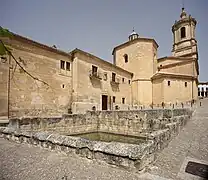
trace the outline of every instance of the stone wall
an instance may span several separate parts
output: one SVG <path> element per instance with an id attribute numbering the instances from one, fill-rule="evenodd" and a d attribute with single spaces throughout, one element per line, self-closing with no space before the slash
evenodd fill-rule
<path id="1" fill-rule="evenodd" d="M 96 113 L 87 112 L 86 114 L 80 114 L 64 115 L 61 117 L 42 117 L 44 118 L 39 117 L 35 118 L 35 117 L 28 118 L 30 117 L 24 118 L 16 118 L 10 119 L 9 126 L 10 128 L 19 129 L 19 130 L 31 132 L 44 131 L 54 132 L 65 135 L 76 134 L 87 132 L 96 132 L 98 129 L 98 121 Z"/>
<path id="2" fill-rule="evenodd" d="M 88 110 L 92 110 L 93 106 L 96 107 L 96 110 L 102 110 L 102 95 L 107 95 L 107 109 L 112 110 L 114 105 L 118 105 L 122 109 L 127 109 L 128 106 L 131 106 L 131 84 L 132 74 L 124 70 L 117 67 L 112 64 L 90 54 L 80 50 L 74 54 L 73 68 L 73 94 L 72 113 L 84 113 Z M 97 67 L 97 74 L 99 78 L 92 76 L 91 71 L 93 66 Z M 112 83 L 112 73 L 116 73 L 116 81 L 119 82 L 118 84 Z M 122 104 L 122 98 L 125 98 L 125 102 L 126 103 Z M 115 98 L 115 103 L 113 103 L 113 95 Z"/>
<path id="3" fill-rule="evenodd" d="M 8 100 L 9 102 L 9 113 L 10 117 L 33 116 L 54 116 L 66 113 L 71 106 L 72 82 L 72 78 L 71 69 L 67 71 L 60 68 L 60 60 L 67 62 L 72 64 L 71 56 L 66 53 L 61 53 L 56 49 L 35 43 L 22 37 L 18 39 L 3 39 L 0 37 L 5 43 L 9 45 L 12 50 L 12 53 L 17 60 L 24 69 L 29 73 L 36 78 L 38 78 L 48 84 L 48 86 L 43 83 L 32 78 L 19 67 L 11 57 L 7 57 L 7 62 L 0 65 L 0 86 L 2 87 L 0 91 L 0 115 L 7 115 L 8 111 Z M 10 82 L 7 81 L 10 73 Z M 10 58 L 11 60 L 10 65 L 8 64 Z M 9 86 L 10 88 L 8 91 Z"/>
<path id="4" fill-rule="evenodd" d="M 68 135 L 73 134 L 78 134 L 90 132 L 103 132 L 121 134 L 126 135 L 141 136 L 145 133 L 150 133 L 157 130 L 165 129 L 167 124 L 176 122 L 180 118 L 185 119 L 190 118 L 192 112 L 188 109 L 158 109 L 156 110 L 140 110 L 118 111 L 89 111 L 85 114 L 68 114 L 61 117 L 37 118 L 19 118 L 10 119 L 9 127 L 22 130 L 31 131 L 45 131 L 56 132 L 62 134 Z"/>
<path id="5" fill-rule="evenodd" d="M 94 159 L 104 161 L 107 163 L 133 170 L 139 171 L 145 168 L 156 159 L 158 152 L 168 145 L 169 141 L 175 136 L 191 117 L 192 112 L 188 109 L 159 109 L 157 110 L 118 111 L 90 111 L 85 114 L 80 114 L 64 115 L 63 117 L 45 118 L 33 118 L 11 119 L 8 128 L 0 128 L 0 136 L 10 140 L 13 140 L 19 143 L 25 143 L 64 152 L 68 154 L 75 154 L 90 159 Z M 110 142 L 92 141 L 84 138 L 70 136 L 68 135 L 87 133 L 89 132 L 101 132 L 114 133 L 118 134 L 136 136 L 143 139 L 140 144 L 130 144 L 115 142 L 114 141 Z"/>
<path id="6" fill-rule="evenodd" d="M 155 157 L 153 153 L 153 142 L 151 141 L 139 144 L 127 144 L 115 142 L 110 142 L 90 141 L 82 138 L 62 135 L 49 133 L 50 132 L 38 132 L 34 133 L 22 131 L 16 131 L 10 128 L 0 127 L 0 137 L 10 140 L 12 140 L 18 143 L 23 143 L 41 147 L 46 148 L 51 150 L 60 151 L 72 155 L 78 155 L 85 158 L 98 160 L 127 169 L 139 171 L 145 168 L 149 163 L 153 162 Z"/>
<path id="7" fill-rule="evenodd" d="M 134 74 L 132 81 L 132 89 L 133 103 L 134 105 L 138 104 L 149 105 L 152 103 L 152 87 L 151 78 L 153 74 L 154 58 L 157 58 L 153 55 L 157 55 L 157 49 L 155 44 L 153 40 L 148 40 L 141 38 L 140 38 L 128 45 L 124 45 L 116 49 L 114 53 L 114 58 L 116 66 L 120 67 L 130 72 L 133 72 Z M 124 55 L 128 55 L 128 62 L 126 63 L 125 64 Z"/>

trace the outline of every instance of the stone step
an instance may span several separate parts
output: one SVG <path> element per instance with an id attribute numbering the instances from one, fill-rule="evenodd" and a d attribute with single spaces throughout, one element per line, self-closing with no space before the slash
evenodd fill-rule
<path id="1" fill-rule="evenodd" d="M 9 120 L 7 116 L 0 116 L 0 124 L 5 124 L 9 123 Z"/>

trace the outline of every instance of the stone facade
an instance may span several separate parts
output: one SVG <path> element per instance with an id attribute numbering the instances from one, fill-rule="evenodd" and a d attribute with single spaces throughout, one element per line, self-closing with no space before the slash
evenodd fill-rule
<path id="1" fill-rule="evenodd" d="M 132 89 L 133 103 L 134 105 L 138 105 L 142 104 L 149 105 L 152 103 L 152 85 L 151 78 L 155 72 L 153 68 L 154 64 L 154 60 L 156 60 L 157 55 L 156 57 L 157 48 L 158 46 L 154 40 L 145 38 L 137 38 L 133 40 L 123 44 L 115 48 L 114 48 L 113 52 L 114 60 L 115 65 L 134 73 L 134 75 L 132 81 Z M 128 56 L 128 62 L 125 62 L 124 58 L 124 54 Z"/>
<path id="2" fill-rule="evenodd" d="M 47 114 L 56 115 L 62 113 L 66 113 L 68 108 L 71 104 L 72 82 L 72 76 L 71 71 L 61 71 L 60 67 L 60 59 L 72 64 L 71 57 L 69 54 L 55 50 L 56 51 L 51 51 L 51 49 L 47 48 L 40 44 L 29 41 L 25 38 L 20 37 L 16 36 L 14 40 L 5 40 L 5 44 L 11 44 L 13 54 L 23 67 L 31 74 L 35 77 L 40 79 L 44 81 L 50 85 L 48 86 L 42 83 L 34 80 L 29 76 L 11 59 L 9 66 L 9 61 L 1 64 L 1 72 L 3 79 L 2 83 L 4 88 L 1 97 L 7 97 L 7 98 L 1 98 L 1 108 L 3 105 L 4 108 L 0 109 L 1 115 L 5 115 L 8 110 L 4 106 L 8 104 L 8 84 L 9 82 L 9 104 L 10 116 L 36 115 Z M 12 57 L 7 57 L 10 59 Z"/>
<path id="3" fill-rule="evenodd" d="M 190 16 L 188 17 L 183 8 L 180 20 L 175 22 L 172 28 L 174 39 L 172 56 L 160 58 L 157 57 L 157 51 L 158 45 L 154 39 L 140 37 L 135 31 L 129 37 L 129 41 L 118 46 L 113 49 L 113 64 L 103 60 L 91 54 L 78 49 L 73 50 L 69 53 L 64 52 L 54 47 L 50 47 L 21 36 L 15 34 L 9 39 L 0 37 L 12 50 L 14 56 L 26 71 L 20 68 L 15 62 L 12 57 L 7 56 L 7 62 L 1 62 L 0 71 L 0 88 L 0 116 L 16 117 L 19 116 L 59 116 L 64 113 L 84 113 L 88 110 L 113 110 L 118 109 L 123 110 L 134 109 L 140 106 L 153 107 L 163 104 L 171 104 L 191 102 L 198 99 L 197 88 L 199 71 L 198 66 L 198 60 L 197 43 L 195 37 L 196 20 Z M 30 74 L 48 84 L 47 85 L 30 77 Z"/>
<path id="4" fill-rule="evenodd" d="M 93 106 L 98 110 L 102 109 L 101 104 L 102 106 L 102 95 L 106 95 L 108 97 L 107 102 L 107 110 L 113 110 L 117 106 L 122 109 L 128 109 L 132 103 L 131 100 L 131 82 L 133 74 L 116 66 L 101 59 L 83 51 L 77 49 L 72 52 L 74 58 L 73 61 L 74 66 L 73 67 L 73 98 L 72 111 L 78 113 L 82 113 L 88 110 L 92 110 Z M 112 82 L 112 73 L 115 73 L 115 81 L 117 82 Z M 122 103 L 122 98 L 125 98 L 125 103 Z M 94 73 L 92 69 L 94 67 L 96 69 Z M 115 98 L 113 101 L 113 96 Z"/>

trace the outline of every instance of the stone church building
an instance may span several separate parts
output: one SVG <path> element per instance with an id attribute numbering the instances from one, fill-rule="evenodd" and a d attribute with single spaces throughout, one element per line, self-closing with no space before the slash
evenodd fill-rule
<path id="1" fill-rule="evenodd" d="M 185 103 L 197 99 L 198 95 L 198 90 L 197 86 L 199 73 L 197 43 L 195 36 L 196 20 L 191 15 L 187 15 L 183 7 L 179 20 L 172 25 L 173 41 L 172 55 L 160 58 L 157 57 L 158 45 L 154 39 L 141 37 L 134 30 L 130 35 L 128 41 L 114 48 L 112 53 L 113 57 L 113 64 L 82 50 L 76 49 L 68 53 L 57 49 L 55 46 L 51 47 L 34 41 L 22 36 L 15 34 L 10 38 L 0 37 L 12 50 L 12 53 L 21 66 L 32 75 L 47 83 L 47 85 L 37 80 L 35 80 L 16 64 L 11 56 L 2 59 L 0 65 L 0 116 L 8 116 L 10 117 L 28 115 L 42 115 L 46 116 L 53 115 L 58 115 L 69 112 L 76 113 L 83 113 L 88 110 L 113 110 L 118 109 L 123 110 L 136 109 L 140 106 L 145 107 L 167 105 L 175 103 Z"/>

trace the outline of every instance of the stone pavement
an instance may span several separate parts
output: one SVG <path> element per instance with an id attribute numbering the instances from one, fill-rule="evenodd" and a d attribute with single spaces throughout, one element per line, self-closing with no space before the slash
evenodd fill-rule
<path id="1" fill-rule="evenodd" d="M 202 106 L 200 107 L 198 102 L 197 108 L 192 118 L 186 125 L 176 138 L 174 138 L 169 144 L 167 148 L 165 148 L 159 156 L 153 167 L 150 169 L 150 173 L 175 180 L 198 180 L 203 179 L 196 176 L 194 176 L 184 172 L 186 166 L 189 160 L 203 163 L 208 164 L 208 99 L 203 99 L 205 100 L 201 100 Z"/>
<path id="2" fill-rule="evenodd" d="M 198 107 L 193 118 L 191 119 L 177 137 L 172 140 L 167 148 L 164 149 L 153 166 L 149 169 L 147 173 L 139 174 L 121 169 L 105 164 L 102 162 L 97 162 L 73 156 L 73 157 L 57 152 L 52 152 L 46 149 L 42 149 L 38 147 L 35 147 L 24 144 L 19 144 L 5 140 L 0 137 L 0 179 L 3 180 L 58 180 L 69 180 L 73 179 L 82 180 L 86 179 L 97 180 L 95 179 L 104 180 L 110 179 L 114 180 L 118 179 L 123 180 L 129 179 L 130 180 L 198 180 L 203 179 L 196 176 L 191 175 L 184 172 L 187 162 L 190 160 L 207 163 L 208 159 L 208 100 L 202 100 L 202 107 Z"/>

